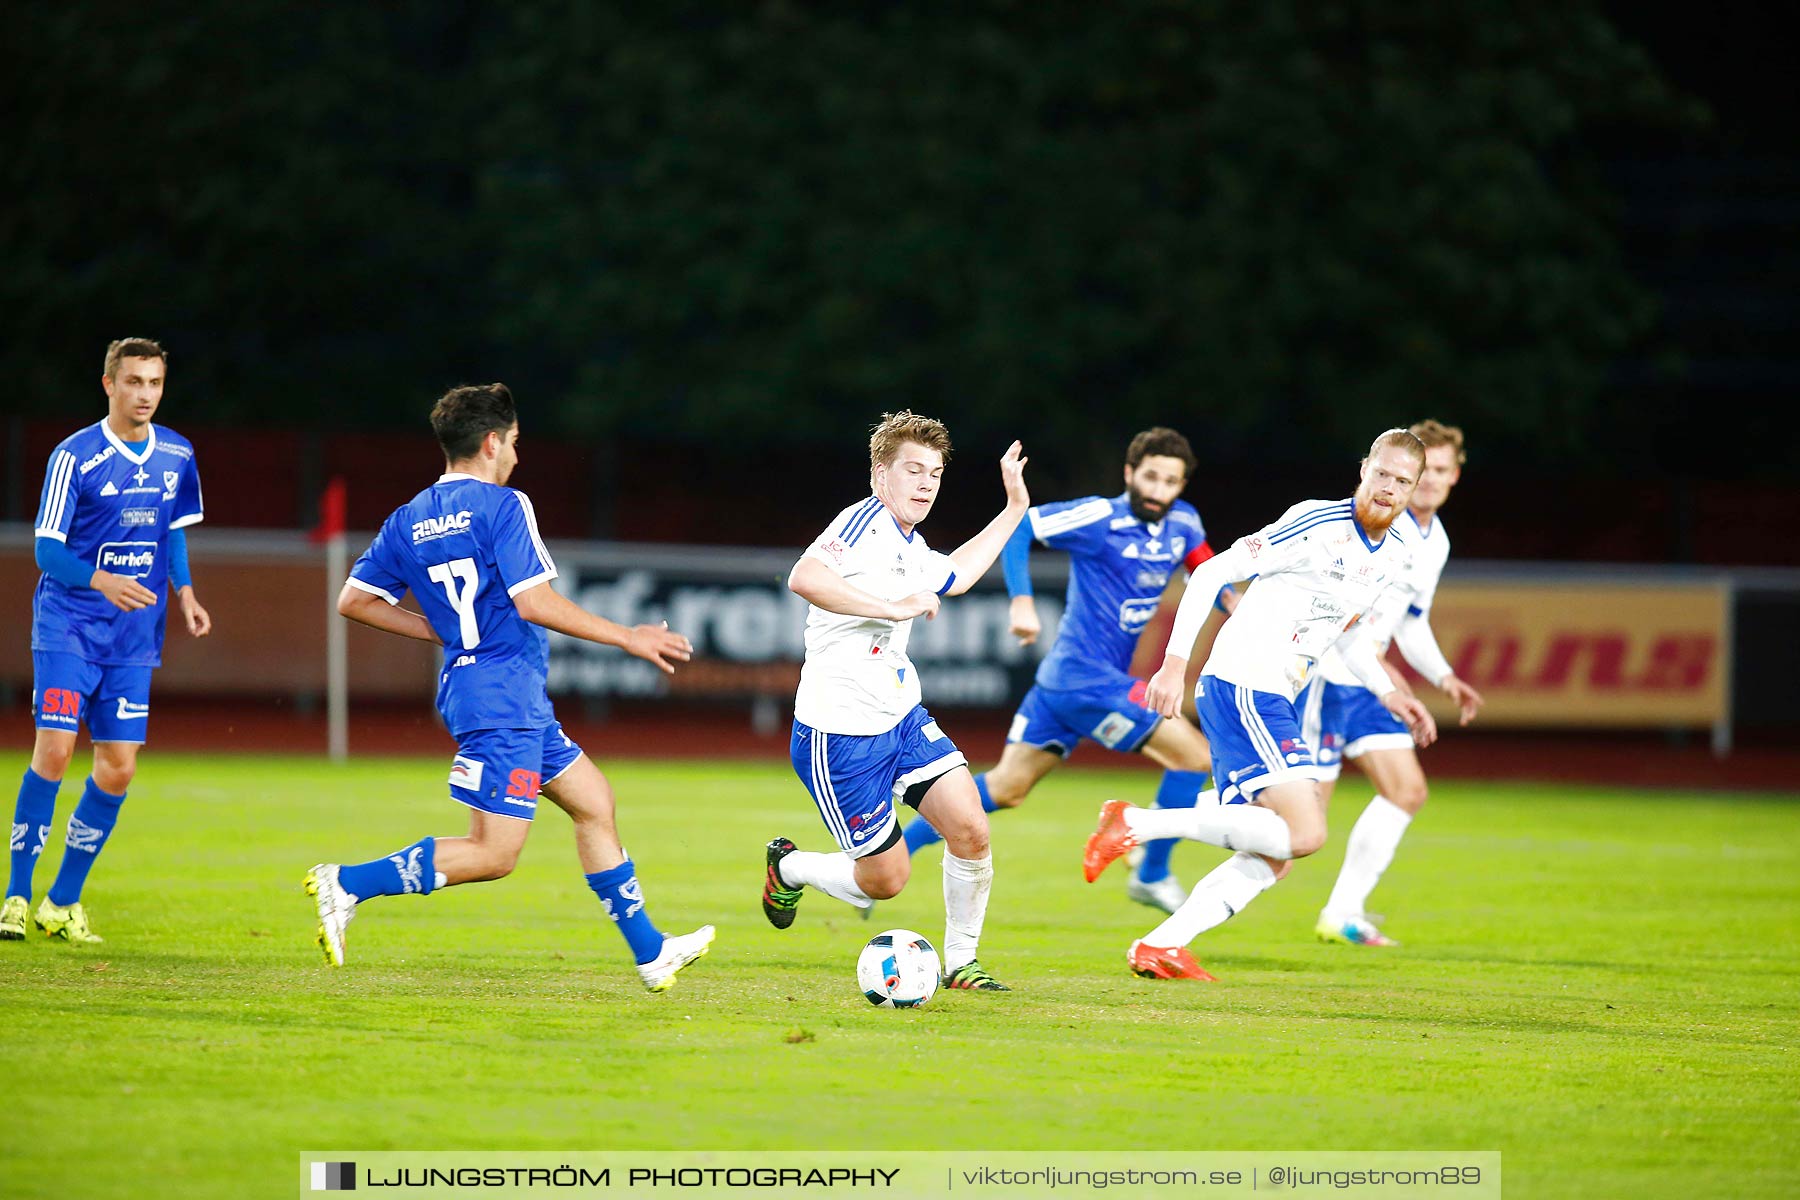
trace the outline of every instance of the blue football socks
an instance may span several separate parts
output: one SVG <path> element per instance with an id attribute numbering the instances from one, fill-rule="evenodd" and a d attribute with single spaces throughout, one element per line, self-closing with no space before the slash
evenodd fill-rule
<path id="1" fill-rule="evenodd" d="M 604 909 L 625 938 L 636 961 L 640 965 L 655 960 L 661 951 L 664 937 L 648 916 L 640 884 L 635 874 L 634 864 L 628 858 L 619 865 L 604 871 L 585 875 L 586 882 L 600 900 Z"/>
<path id="2" fill-rule="evenodd" d="M 1169 770 L 1163 774 L 1155 801 L 1155 807 L 1166 809 L 1194 808 L 1199 794 L 1209 786 L 1209 775 L 1204 772 L 1186 772 Z M 1167 838 L 1145 842 L 1143 857 L 1137 870 L 1137 877 L 1140 882 L 1152 884 L 1168 876 L 1170 858 L 1180 838 Z"/>
<path id="3" fill-rule="evenodd" d="M 66 906 L 78 902 L 90 870 L 115 827 L 125 794 L 114 795 L 101 790 L 90 775 L 79 802 L 68 820 L 65 852 L 57 876 L 48 893 L 51 904 Z"/>
<path id="4" fill-rule="evenodd" d="M 394 854 L 362 864 L 340 867 L 338 879 L 341 887 L 360 901 L 374 897 L 407 894 L 429 894 L 436 887 L 435 838 L 426 837 Z"/>
<path id="5" fill-rule="evenodd" d="M 61 782 L 45 779 L 28 767 L 21 781 L 16 803 L 10 842 L 10 873 L 6 896 L 31 896 L 34 867 L 47 842 L 53 819 L 55 801 Z"/>

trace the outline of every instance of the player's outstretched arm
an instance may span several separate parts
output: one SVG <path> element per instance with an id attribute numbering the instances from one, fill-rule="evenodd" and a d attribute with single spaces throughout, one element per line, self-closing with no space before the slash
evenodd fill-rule
<path id="1" fill-rule="evenodd" d="M 947 593 L 958 596 L 970 589 L 994 563 L 1030 507 L 1030 496 L 1023 479 L 1023 470 L 1028 461 L 1021 453 L 1023 445 L 1015 440 L 999 462 L 1007 499 L 1005 507 L 983 530 L 949 555 L 955 566 L 955 577 Z"/>
<path id="2" fill-rule="evenodd" d="M 337 604 L 338 613 L 347 619 L 387 632 L 436 644 L 442 644 L 423 615 L 399 607 L 383 598 L 346 583 L 340 593 Z"/>
<path id="3" fill-rule="evenodd" d="M 838 615 L 900 621 L 919 616 L 934 618 L 939 608 L 939 596 L 929 592 L 920 592 L 891 602 L 880 599 L 846 580 L 823 561 L 807 555 L 797 561 L 788 578 L 789 589 L 816 607 Z"/>
<path id="4" fill-rule="evenodd" d="M 554 590 L 548 580 L 518 593 L 512 598 L 523 619 L 548 629 L 599 644 L 619 646 L 632 655 L 653 663 L 666 673 L 673 674 L 676 662 L 688 662 L 692 655 L 692 644 L 688 638 L 661 625 L 642 624 L 629 628 L 585 610 Z"/>

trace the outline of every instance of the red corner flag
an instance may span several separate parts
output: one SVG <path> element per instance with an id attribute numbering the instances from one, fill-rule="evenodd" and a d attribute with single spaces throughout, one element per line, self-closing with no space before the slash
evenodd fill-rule
<path id="1" fill-rule="evenodd" d="M 315 544 L 322 544 L 346 532 L 346 485 L 342 476 L 331 478 L 321 495 L 320 501 L 319 522 L 309 534 L 309 541 Z"/>

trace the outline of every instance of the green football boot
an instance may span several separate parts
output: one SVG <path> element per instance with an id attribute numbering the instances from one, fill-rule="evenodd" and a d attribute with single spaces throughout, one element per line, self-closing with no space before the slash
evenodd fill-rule
<path id="1" fill-rule="evenodd" d="M 0 940 L 24 940 L 30 916 L 29 898 L 20 896 L 8 896 L 0 907 Z"/>
<path id="2" fill-rule="evenodd" d="M 49 937 L 59 939 L 72 944 L 100 944 L 104 939 L 91 931 L 83 904 L 78 902 L 65 907 L 53 904 L 46 895 L 34 914 L 33 919 L 38 928 Z"/>

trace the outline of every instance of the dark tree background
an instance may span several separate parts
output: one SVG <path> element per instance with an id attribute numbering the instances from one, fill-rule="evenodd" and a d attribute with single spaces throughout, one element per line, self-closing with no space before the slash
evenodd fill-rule
<path id="1" fill-rule="evenodd" d="M 85 1 L 16 12 L 0 62 L 11 127 L 0 228 L 8 408 L 47 419 L 91 401 L 104 341 L 125 331 L 164 337 L 174 351 L 185 423 L 415 430 L 422 406 L 448 383 L 504 378 L 522 394 L 536 431 L 717 462 L 749 450 L 844 458 L 876 413 L 905 404 L 942 415 L 978 453 L 1026 436 L 1042 495 L 1112 479 L 1124 437 L 1145 423 L 1172 422 L 1235 470 L 1351 461 L 1375 430 L 1429 413 L 1469 425 L 1486 460 L 1629 476 L 1689 443 L 1711 400 L 1682 384 L 1692 356 L 1643 271 L 1631 268 L 1618 162 L 1649 147 L 1704 143 L 1710 118 L 1589 0 L 1553 3 L 1122 0 L 1112 3 L 613 5 L 554 0 L 325 5 L 194 2 L 149 19 L 138 6 Z M 1785 426 L 1759 457 L 1723 468 L 1782 477 L 1800 464 Z"/>

